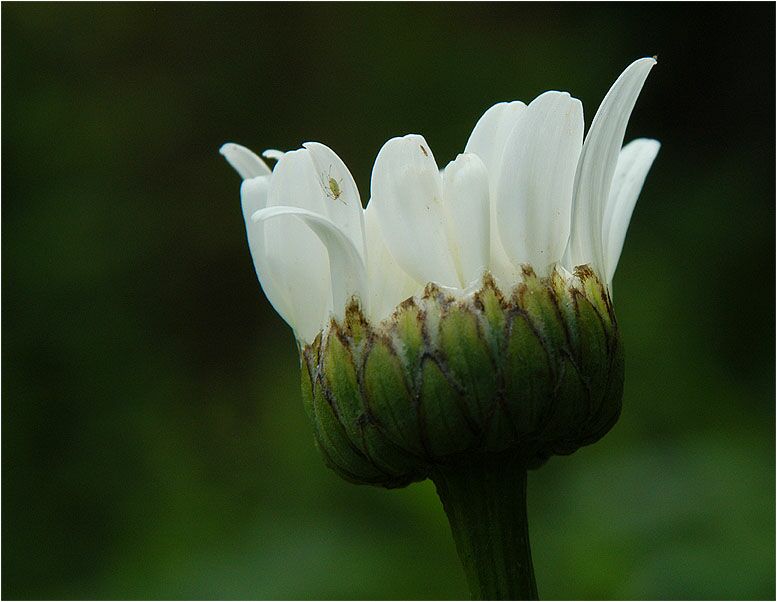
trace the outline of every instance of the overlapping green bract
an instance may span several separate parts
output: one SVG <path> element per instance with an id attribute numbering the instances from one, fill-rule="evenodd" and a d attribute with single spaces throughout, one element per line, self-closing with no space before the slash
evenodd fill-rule
<path id="1" fill-rule="evenodd" d="M 304 400 L 317 443 L 329 466 L 349 481 L 396 488 L 426 478 L 432 465 L 456 461 L 463 454 L 499 452 L 513 448 L 523 455 L 529 468 L 538 466 L 554 454 L 568 454 L 601 438 L 614 424 L 620 414 L 624 372 L 622 346 L 609 295 L 595 274 L 583 265 L 569 281 L 556 272 L 547 278 L 538 278 L 530 268 L 524 269 L 523 280 L 507 299 L 487 274 L 479 291 L 462 299 L 454 299 L 430 284 L 420 299 L 408 299 L 397 308 L 392 317 L 376 325 L 369 324 L 354 301 L 341 324 L 333 321 L 312 343 L 301 349 L 302 387 Z"/>

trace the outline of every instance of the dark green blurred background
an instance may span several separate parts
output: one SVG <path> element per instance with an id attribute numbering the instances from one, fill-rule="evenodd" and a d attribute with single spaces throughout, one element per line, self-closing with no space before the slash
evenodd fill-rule
<path id="1" fill-rule="evenodd" d="M 387 137 L 423 132 L 442 165 L 460 153 L 478 116 L 496 100 L 529 99 L 549 88 L 567 89 L 584 101 L 587 123 L 619 71 L 638 56 L 659 54 L 626 136 L 655 136 L 664 144 L 636 209 L 615 284 L 615 302 L 627 349 L 625 411 L 614 431 L 599 443 L 530 474 L 529 515 L 540 594 L 546 598 L 771 598 L 775 597 L 774 5 L 570 5 L 246 5 L 63 5 L 3 3 L 2 12 L 2 343 L 2 595 L 6 598 L 459 598 L 468 596 L 442 509 L 429 482 L 393 492 L 350 485 L 328 471 L 316 453 L 299 394 L 297 357 L 292 335 L 259 290 L 244 238 L 238 178 L 217 153 L 223 141 L 286 149 L 314 139 L 332 146 L 351 168 L 366 200 L 372 160 Z"/>

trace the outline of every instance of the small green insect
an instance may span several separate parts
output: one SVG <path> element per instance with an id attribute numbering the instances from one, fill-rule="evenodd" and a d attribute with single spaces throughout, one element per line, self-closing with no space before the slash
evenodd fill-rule
<path id="1" fill-rule="evenodd" d="M 331 172 L 332 166 L 330 165 L 328 174 L 321 174 L 321 186 L 325 195 L 333 200 L 341 200 L 342 203 L 347 205 L 345 199 L 340 199 L 343 191 L 341 187 L 342 183 L 342 178 L 338 180 L 331 176 Z"/>

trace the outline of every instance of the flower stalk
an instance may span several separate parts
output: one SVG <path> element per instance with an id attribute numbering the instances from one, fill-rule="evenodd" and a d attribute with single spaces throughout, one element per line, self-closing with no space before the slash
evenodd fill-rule
<path id="1" fill-rule="evenodd" d="M 459 555 L 473 600 L 537 600 L 538 596 L 531 556 L 526 506 L 527 465 L 525 461 L 518 453 L 510 452 L 503 454 L 481 454 L 452 465 L 435 467 L 430 476 L 435 484 L 448 518 Z"/>

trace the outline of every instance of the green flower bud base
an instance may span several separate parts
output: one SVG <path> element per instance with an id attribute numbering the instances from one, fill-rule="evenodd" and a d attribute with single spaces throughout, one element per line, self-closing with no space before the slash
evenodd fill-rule
<path id="1" fill-rule="evenodd" d="M 347 308 L 343 322 L 332 321 L 312 344 L 301 347 L 302 391 L 318 447 L 329 466 L 344 478 L 357 483 L 396 487 L 432 477 L 446 509 L 474 598 L 536 598 L 525 516 L 526 469 L 539 467 L 553 454 L 568 454 L 601 438 L 616 422 L 620 413 L 624 372 L 621 342 L 608 291 L 590 269 L 582 265 L 569 280 L 556 271 L 544 279 L 525 267 L 522 280 L 507 297 L 487 274 L 479 291 L 456 299 L 435 285 L 428 285 L 422 297 L 409 299 L 398 306 L 392 316 L 378 324 L 369 324 L 355 301 Z"/>

